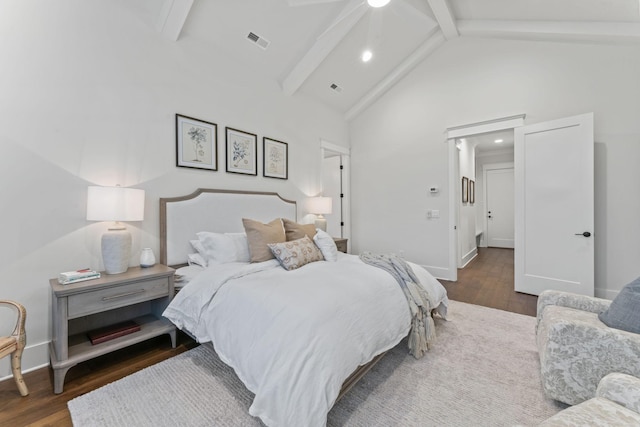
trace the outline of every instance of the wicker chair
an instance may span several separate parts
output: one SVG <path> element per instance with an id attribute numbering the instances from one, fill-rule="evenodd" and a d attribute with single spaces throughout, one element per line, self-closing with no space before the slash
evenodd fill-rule
<path id="1" fill-rule="evenodd" d="M 0 306 L 7 306 L 16 308 L 18 312 L 16 325 L 11 335 L 7 337 L 0 337 L 0 359 L 11 354 L 11 365 L 14 379 L 21 395 L 25 397 L 29 393 L 26 385 L 23 379 L 21 369 L 21 359 L 23 350 L 26 344 L 25 322 L 26 320 L 26 310 L 24 306 L 16 302 L 7 300 L 0 300 Z"/>

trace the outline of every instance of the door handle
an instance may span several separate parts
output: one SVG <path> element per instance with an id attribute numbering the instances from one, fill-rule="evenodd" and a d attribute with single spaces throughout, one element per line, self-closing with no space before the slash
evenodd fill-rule
<path id="1" fill-rule="evenodd" d="M 580 235 L 586 237 L 590 237 L 591 235 L 591 233 L 587 231 L 586 231 L 582 233 L 577 233 L 574 235 Z"/>

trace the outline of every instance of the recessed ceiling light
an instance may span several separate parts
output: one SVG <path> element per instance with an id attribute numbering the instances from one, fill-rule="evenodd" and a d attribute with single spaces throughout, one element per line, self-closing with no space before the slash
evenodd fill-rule
<path id="1" fill-rule="evenodd" d="M 367 62 L 371 60 L 373 55 L 371 51 L 370 50 L 366 50 L 362 52 L 361 59 L 363 62 Z"/>
<path id="2" fill-rule="evenodd" d="M 369 5 L 370 6 L 376 8 L 382 7 L 388 4 L 390 0 L 367 0 L 367 2 Z"/>
<path id="3" fill-rule="evenodd" d="M 494 142 L 497 144 L 502 143 L 503 141 L 503 139 L 496 139 Z"/>

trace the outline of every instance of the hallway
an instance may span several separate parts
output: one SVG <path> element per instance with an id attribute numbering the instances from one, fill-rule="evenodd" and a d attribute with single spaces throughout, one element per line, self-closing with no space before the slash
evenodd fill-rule
<path id="1" fill-rule="evenodd" d="M 454 300 L 503 310 L 532 316 L 536 315 L 537 296 L 514 292 L 514 253 L 513 249 L 491 248 L 478 248 L 478 256 L 464 268 L 458 270 L 458 282 L 439 280 L 447 290 L 449 298 Z"/>

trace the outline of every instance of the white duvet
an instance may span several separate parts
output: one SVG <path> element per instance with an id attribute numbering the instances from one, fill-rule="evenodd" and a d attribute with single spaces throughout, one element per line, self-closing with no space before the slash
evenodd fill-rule
<path id="1" fill-rule="evenodd" d="M 218 265 L 206 269 L 180 291 L 163 314 L 178 326 L 189 331 L 200 343 L 211 341 L 220 358 L 232 368 L 255 397 L 249 411 L 251 415 L 259 417 L 267 426 L 323 426 L 345 379 L 359 366 L 368 362 L 378 354 L 393 347 L 408 334 L 411 319 L 407 302 L 398 284 L 390 274 L 378 268 L 364 264 L 357 256 L 340 254 L 337 262 L 315 262 L 288 272 L 274 260 L 256 264 L 236 263 Z M 437 307 L 442 315 L 446 314 L 447 299 L 446 289 L 421 267 L 409 263 L 431 297 L 432 307 Z"/>

